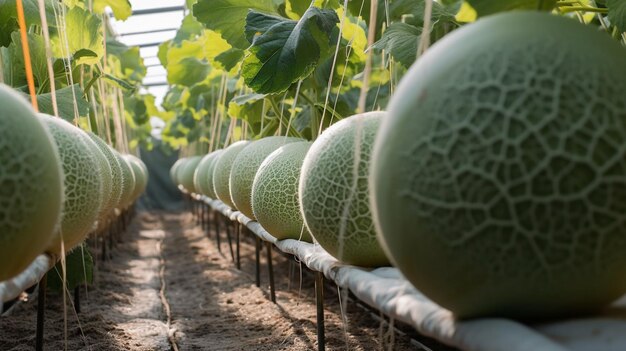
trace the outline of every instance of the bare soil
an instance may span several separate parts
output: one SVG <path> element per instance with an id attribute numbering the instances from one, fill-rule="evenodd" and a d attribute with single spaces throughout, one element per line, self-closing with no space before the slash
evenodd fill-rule
<path id="1" fill-rule="evenodd" d="M 45 337 L 46 350 L 148 350 L 317 350 L 316 311 L 313 276 L 290 259 L 274 252 L 273 256 L 277 293 L 277 305 L 270 301 L 264 248 L 262 252 L 262 284 L 260 288 L 255 285 L 255 243 L 250 235 L 243 235 L 241 248 L 242 270 L 237 270 L 232 260 L 226 237 L 222 232 L 221 254 L 217 248 L 214 231 L 207 236 L 189 213 L 154 212 L 138 214 L 114 251 L 112 260 L 97 262 L 95 284 L 82 292 L 81 313 L 75 314 L 68 295 L 67 334 L 65 339 L 63 297 L 52 293 L 47 294 Z M 325 291 L 326 350 L 417 350 L 408 337 L 391 333 L 367 311 L 351 302 L 344 306 L 346 320 L 342 318 L 338 294 L 329 284 Z M 22 351 L 35 349 L 36 300 L 18 305 L 9 316 L 0 317 L 0 350 Z"/>

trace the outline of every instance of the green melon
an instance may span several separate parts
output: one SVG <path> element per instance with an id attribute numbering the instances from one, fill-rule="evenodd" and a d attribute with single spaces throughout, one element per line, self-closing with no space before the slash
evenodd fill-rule
<path id="1" fill-rule="evenodd" d="M 236 157 L 250 142 L 248 141 L 238 141 L 227 147 L 221 154 L 215 163 L 213 174 L 213 181 L 214 191 L 217 198 L 232 208 L 236 208 L 231 198 L 230 194 L 229 179 L 233 163 Z"/>
<path id="2" fill-rule="evenodd" d="M 178 186 L 180 183 L 178 179 L 178 171 L 181 165 L 183 165 L 186 159 L 187 158 L 180 158 L 174 163 L 170 169 L 170 178 L 174 184 L 174 185 Z"/>
<path id="3" fill-rule="evenodd" d="M 196 168 L 194 175 L 194 187 L 200 194 L 205 195 L 209 192 L 208 185 L 213 183 L 208 183 L 207 181 L 209 177 L 209 169 L 219 151 L 222 150 L 217 150 L 204 156 Z"/>
<path id="4" fill-rule="evenodd" d="M 193 156 L 188 158 L 186 162 L 182 165 L 180 170 L 176 170 L 179 172 L 179 176 L 180 184 L 190 193 L 197 193 L 193 182 L 195 171 L 198 165 L 202 159 L 202 156 Z"/>
<path id="5" fill-rule="evenodd" d="M 514 12 L 487 17 L 454 32 L 430 48 L 411 69 L 398 88 L 390 104 L 390 118 L 384 122 L 376 142 L 371 181 L 374 215 L 385 248 L 404 275 L 424 294 L 459 317 L 498 316 L 520 318 L 546 318 L 594 311 L 626 293 L 626 110 L 626 50 L 606 34 L 570 19 L 536 12 Z"/>
<path id="6" fill-rule="evenodd" d="M 50 133 L 24 99 L 7 86 L 0 84 L 0 282 L 11 278 L 23 271 L 34 259 L 46 249 L 56 233 L 61 217 L 63 193 L 63 178 L 59 153 Z"/>
<path id="7" fill-rule="evenodd" d="M 238 154 L 233 162 L 229 180 L 229 186 L 231 194 L 231 198 L 236 208 L 249 218 L 254 219 L 254 214 L 252 210 L 251 199 L 252 187 L 255 175 L 260 165 L 267 156 L 280 147 L 286 144 L 301 141 L 305 139 L 283 136 L 271 136 L 254 141 L 250 143 Z"/>
<path id="8" fill-rule="evenodd" d="M 120 167 L 122 171 L 122 180 L 123 178 L 122 186 L 122 196 L 119 208 L 121 210 L 128 208 L 133 202 L 133 196 L 135 188 L 135 177 L 131 167 L 127 160 L 116 150 L 114 150 L 114 154 L 118 160 Z"/>
<path id="9" fill-rule="evenodd" d="M 51 133 L 58 148 L 63 169 L 65 191 L 63 217 L 60 229 L 49 248 L 50 253 L 61 254 L 61 242 L 63 242 L 66 253 L 82 242 L 94 227 L 95 223 L 98 219 L 103 198 L 102 193 L 102 176 L 98 158 L 94 155 L 93 148 L 89 146 L 88 141 L 92 141 L 84 131 L 60 118 L 39 114 L 40 120 L 46 124 Z"/>
<path id="10" fill-rule="evenodd" d="M 220 149 L 213 152 L 209 155 L 211 159 L 207 166 L 206 173 L 206 177 L 202 179 L 203 187 L 206 191 L 205 195 L 213 199 L 218 199 L 213 185 L 213 178 L 215 166 L 216 165 L 224 150 Z"/>
<path id="11" fill-rule="evenodd" d="M 122 194 L 122 171 L 120 165 L 111 148 L 107 145 L 105 141 L 93 133 L 89 132 L 88 134 L 92 141 L 94 141 L 97 146 L 106 158 L 111 171 L 111 195 L 108 202 L 103 205 L 103 207 L 108 208 L 109 213 L 119 205 Z"/>
<path id="12" fill-rule="evenodd" d="M 141 196 L 145 190 L 147 186 L 148 179 L 147 170 L 144 168 L 145 166 L 141 160 L 137 157 L 130 154 L 122 155 L 128 162 L 132 169 L 135 180 L 135 185 L 133 193 L 133 201 L 137 200 Z"/>
<path id="13" fill-rule="evenodd" d="M 312 235 L 326 251 L 344 263 L 370 267 L 388 265 L 389 261 L 378 242 L 370 211 L 368 177 L 371 151 L 378 126 L 385 115 L 385 112 L 370 112 L 349 117 L 338 122 L 323 132 L 311 147 L 305 158 L 301 171 L 299 187 L 299 200 L 305 223 Z M 356 152 L 357 145 L 360 151 Z"/>
<path id="14" fill-rule="evenodd" d="M 270 154 L 263 162 L 256 173 L 252 189 L 251 202 L 254 216 L 264 229 L 280 240 L 287 239 L 299 239 L 312 243 L 311 235 L 304 224 L 298 200 L 299 196 L 298 187 L 301 168 L 306 154 L 312 144 L 311 142 L 302 141 L 290 143 L 279 148 Z"/>
<path id="15" fill-rule="evenodd" d="M 87 137 L 85 142 L 91 150 L 92 154 L 96 157 L 99 170 L 101 177 L 102 188 L 101 192 L 102 198 L 102 202 L 99 213 L 98 220 L 103 221 L 114 210 L 116 203 L 114 198 L 113 181 L 113 176 L 111 167 L 107 158 L 98 145 L 93 141 L 93 137 L 88 134 L 90 133 L 85 133 Z"/>

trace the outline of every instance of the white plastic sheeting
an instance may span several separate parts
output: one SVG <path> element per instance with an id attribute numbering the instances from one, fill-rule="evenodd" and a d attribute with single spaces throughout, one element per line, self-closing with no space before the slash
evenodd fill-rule
<path id="1" fill-rule="evenodd" d="M 340 287 L 349 289 L 360 300 L 381 311 L 390 317 L 413 326 L 420 333 L 433 338 L 445 344 L 469 351 L 562 351 L 566 350 L 581 351 L 626 351 L 626 298 L 617 302 L 602 315 L 580 319 L 567 320 L 535 325 L 526 325 L 512 320 L 502 319 L 480 319 L 468 321 L 456 321 L 450 312 L 431 301 L 412 286 L 395 267 L 385 267 L 371 270 L 342 264 L 318 245 L 288 239 L 279 241 L 264 229 L 259 223 L 248 218 L 241 213 L 233 210 L 219 200 L 213 200 L 203 197 L 203 201 L 232 220 L 239 221 L 262 239 L 272 243 L 283 252 L 294 255 L 310 269 L 321 272 Z"/>

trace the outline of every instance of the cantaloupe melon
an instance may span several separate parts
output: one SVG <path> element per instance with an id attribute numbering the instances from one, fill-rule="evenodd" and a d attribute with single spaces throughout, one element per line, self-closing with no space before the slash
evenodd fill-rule
<path id="1" fill-rule="evenodd" d="M 170 178 L 174 184 L 174 185 L 178 186 L 180 184 L 178 178 L 178 173 L 177 173 L 181 165 L 185 163 L 186 158 L 180 158 L 174 163 L 170 169 Z"/>
<path id="2" fill-rule="evenodd" d="M 213 174 L 213 183 L 215 194 L 217 198 L 232 208 L 236 208 L 231 198 L 230 193 L 229 180 L 233 162 L 240 151 L 251 142 L 247 141 L 238 141 L 225 148 L 215 163 Z"/>
<path id="3" fill-rule="evenodd" d="M 122 196 L 120 204 L 118 209 L 123 210 L 129 207 L 133 202 L 133 197 L 135 186 L 135 177 L 131 167 L 127 160 L 116 150 L 114 150 L 114 154 L 118 160 L 122 173 L 123 184 L 122 191 Z"/>
<path id="4" fill-rule="evenodd" d="M 147 186 L 148 179 L 147 170 L 143 168 L 146 167 L 141 160 L 137 157 L 131 154 L 122 155 L 128 162 L 131 167 L 132 171 L 135 178 L 135 186 L 133 192 L 133 201 L 137 200 L 144 192 Z"/>
<path id="5" fill-rule="evenodd" d="M 103 204 L 103 207 L 108 208 L 108 212 L 113 212 L 111 211 L 119 205 L 122 194 L 122 171 L 120 167 L 119 162 L 112 151 L 111 147 L 106 144 L 106 142 L 92 132 L 88 132 L 89 136 L 95 143 L 106 158 L 111 171 L 111 195 L 108 203 Z"/>
<path id="6" fill-rule="evenodd" d="M 93 141 L 93 137 L 86 133 L 87 137 L 85 142 L 91 150 L 92 155 L 96 158 L 101 178 L 102 189 L 101 191 L 102 201 L 98 217 L 98 221 L 104 221 L 115 207 L 116 203 L 113 202 L 114 198 L 113 187 L 113 176 L 111 167 L 107 158 L 98 145 Z"/>
<path id="7" fill-rule="evenodd" d="M 95 223 L 98 219 L 102 202 L 102 176 L 97 157 L 93 153 L 93 148 L 88 145 L 87 140 L 92 141 L 84 131 L 60 118 L 39 114 L 40 120 L 47 125 L 58 148 L 64 176 L 64 204 L 63 217 L 59 231 L 49 247 L 49 251 L 55 254 L 61 254 L 61 243 L 62 241 L 66 252 L 70 250 L 82 242 L 93 228 Z"/>
<path id="8" fill-rule="evenodd" d="M 208 196 L 209 192 L 212 192 L 212 180 L 210 183 L 208 178 L 212 177 L 212 171 L 211 165 L 216 157 L 222 150 L 216 150 L 204 156 L 196 168 L 194 175 L 194 186 L 198 192 L 203 195 Z M 210 169 L 211 173 L 209 174 Z"/>
<path id="9" fill-rule="evenodd" d="M 203 187 L 206 191 L 205 195 L 213 199 L 217 199 L 217 194 L 216 196 L 214 185 L 213 178 L 215 166 L 216 165 L 224 150 L 220 149 L 213 152 L 210 155 L 211 160 L 208 163 L 206 171 L 206 177 L 202 179 Z"/>
<path id="10" fill-rule="evenodd" d="M 626 292 L 626 132 L 626 50 L 606 34 L 568 18 L 536 12 L 513 12 L 487 17 L 451 33 L 428 50 L 409 71 L 390 102 L 390 110 L 376 141 L 372 171 L 373 209 L 382 240 L 394 263 L 421 292 L 460 317 L 499 316 L 521 318 L 547 318 L 597 310 Z"/>
<path id="11" fill-rule="evenodd" d="M 195 171 L 198 165 L 202 159 L 202 156 L 191 156 L 187 160 L 181 167 L 177 172 L 179 172 L 179 180 L 181 185 L 190 193 L 197 193 L 193 182 Z"/>
<path id="12" fill-rule="evenodd" d="M 44 252 L 56 233 L 61 216 L 63 193 L 63 178 L 60 157 L 55 143 L 46 127 L 41 123 L 33 110 L 20 96 L 5 85 L 0 84 L 0 281 L 10 279 L 24 270 L 40 254 Z"/>
<path id="13" fill-rule="evenodd" d="M 236 157 L 233 163 L 229 180 L 229 186 L 231 194 L 231 198 L 236 208 L 249 218 L 254 219 L 251 202 L 251 195 L 254 178 L 259 167 L 266 157 L 278 148 L 286 144 L 301 141 L 305 139 L 282 136 L 272 136 L 250 142 Z"/>
<path id="14" fill-rule="evenodd" d="M 303 141 L 285 144 L 266 157 L 256 173 L 252 189 L 251 202 L 254 216 L 261 225 L 271 234 L 280 240 L 287 239 L 300 239 L 308 242 L 312 242 L 311 236 L 303 221 L 298 199 L 298 187 L 302 165 L 306 154 L 312 144 L 311 142 Z"/>
<path id="15" fill-rule="evenodd" d="M 386 114 L 383 112 L 371 112 L 352 116 L 337 122 L 322 133 L 312 145 L 305 158 L 300 175 L 299 192 L 301 209 L 306 225 L 316 241 L 333 256 L 345 263 L 370 267 L 387 265 L 389 261 L 378 243 L 370 209 L 368 183 L 370 156 L 378 126 Z"/>

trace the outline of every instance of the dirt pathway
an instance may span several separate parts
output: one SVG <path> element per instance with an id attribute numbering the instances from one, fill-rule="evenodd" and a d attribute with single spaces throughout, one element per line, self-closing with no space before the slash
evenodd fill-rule
<path id="1" fill-rule="evenodd" d="M 83 300 L 79 323 L 73 314 L 68 317 L 68 350 L 173 350 L 171 341 L 181 350 L 317 350 L 315 303 L 313 282 L 309 275 L 299 282 L 298 266 L 295 267 L 295 279 L 289 279 L 290 264 L 287 259 L 275 253 L 274 258 L 278 304 L 271 303 L 267 296 L 266 270 L 262 271 L 262 289 L 254 285 L 254 245 L 251 237 L 246 236 L 241 248 L 242 270 L 237 270 L 231 260 L 227 245 L 222 241 L 223 255 L 219 253 L 214 241 L 207 238 L 188 213 L 142 213 L 134 220 L 123 242 L 116 248 L 113 260 L 102 263 L 97 267 L 97 282 Z M 383 331 L 370 314 L 354 306 L 347 306 L 347 325 L 342 320 L 337 295 L 327 290 L 326 302 L 326 333 L 328 350 L 387 350 L 383 346 Z M 21 304 L 9 317 L 0 317 L 0 350 L 34 350 L 34 332 L 36 313 L 36 302 Z M 60 350 L 64 347 L 62 301 L 60 297 L 50 294 L 46 318 L 46 350 Z M 393 350 L 416 350 L 405 337 L 396 337 Z M 163 297 L 170 309 L 171 323 L 168 327 Z M 164 296 L 159 295 L 165 283 Z"/>

